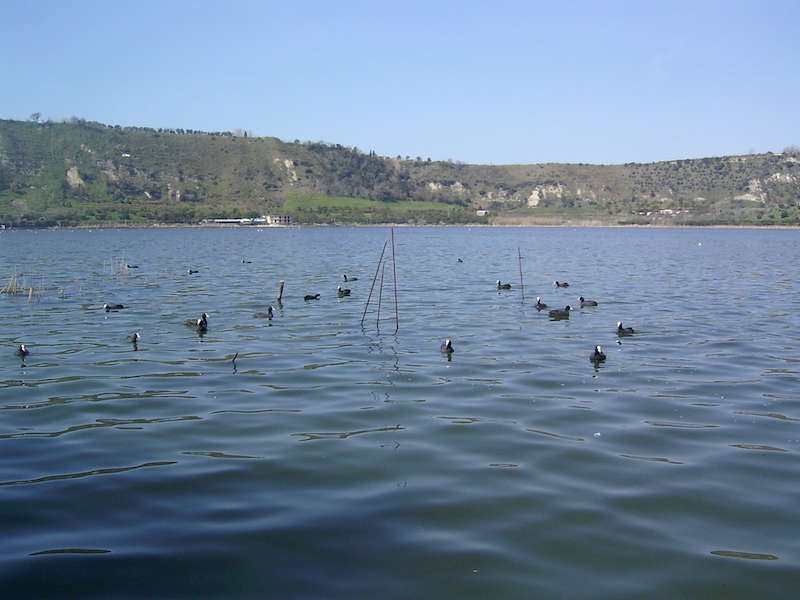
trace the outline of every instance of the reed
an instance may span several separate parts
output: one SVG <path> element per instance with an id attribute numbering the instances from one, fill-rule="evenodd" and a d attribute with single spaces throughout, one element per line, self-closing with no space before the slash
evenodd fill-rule
<path id="1" fill-rule="evenodd" d="M 65 299 L 70 298 L 74 293 L 81 297 L 83 296 L 85 283 L 82 278 L 76 278 L 71 280 L 68 284 L 58 288 L 58 299 Z"/>
<path id="2" fill-rule="evenodd" d="M 27 295 L 27 301 L 30 303 L 41 298 L 44 292 L 44 275 L 41 275 L 40 283 L 36 287 L 28 281 L 26 277 L 18 275 L 16 266 L 13 273 L 0 290 L 0 293 L 17 296 Z"/>
<path id="3" fill-rule="evenodd" d="M 17 272 L 17 267 L 15 266 L 13 274 L 9 278 L 5 285 L 0 289 L 0 293 L 15 295 L 19 294 L 24 293 L 25 289 L 21 284 L 20 286 L 19 278 Z"/>
<path id="4" fill-rule="evenodd" d="M 72 283 L 77 285 L 77 291 L 79 296 L 83 296 L 85 289 L 85 281 L 81 278 L 77 278 L 72 280 Z"/>
<path id="5" fill-rule="evenodd" d="M 107 261 L 103 261 L 104 274 L 110 276 L 117 275 L 126 276 L 130 275 L 130 268 L 126 262 L 123 254 L 122 256 L 118 258 L 113 256 Z"/>
<path id="6" fill-rule="evenodd" d="M 128 275 L 128 270 L 127 265 L 124 259 L 124 253 L 123 255 L 116 264 L 116 273 L 120 275 Z"/>

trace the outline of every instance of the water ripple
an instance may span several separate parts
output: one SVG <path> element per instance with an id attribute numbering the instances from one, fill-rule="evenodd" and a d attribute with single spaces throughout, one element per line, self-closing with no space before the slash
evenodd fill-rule
<path id="1" fill-rule="evenodd" d="M 788 452 L 788 450 L 771 446 L 764 445 L 746 444 L 732 444 L 729 446 L 750 450 L 766 451 L 781 452 Z"/>
<path id="2" fill-rule="evenodd" d="M 749 411 L 738 411 L 734 414 L 748 415 L 753 416 L 757 416 L 769 418 L 792 422 L 800 422 L 800 419 L 786 416 L 786 415 L 775 413 L 768 413 Z"/>
<path id="3" fill-rule="evenodd" d="M 207 451 L 209 452 L 195 451 L 185 451 L 181 454 L 193 456 L 204 456 L 213 458 L 236 459 L 262 459 L 265 457 L 256 456 L 240 455 L 228 454 L 221 452 Z"/>
<path id="4" fill-rule="evenodd" d="M 779 560 L 779 557 L 768 554 L 753 553 L 747 552 L 733 551 L 717 550 L 715 551 L 711 551 L 711 554 L 718 556 L 751 560 Z"/>
<path id="5" fill-rule="evenodd" d="M 159 423 L 167 423 L 181 421 L 199 420 L 201 417 L 193 416 L 182 416 L 178 417 L 172 417 L 145 419 L 107 419 L 109 418 L 98 419 L 93 423 L 73 426 L 63 430 L 50 432 L 26 431 L 21 433 L 5 434 L 0 434 L 0 439 L 29 438 L 55 438 L 80 431 L 110 427 L 120 428 L 125 426 L 154 424 Z"/>
<path id="6" fill-rule="evenodd" d="M 393 431 L 400 431 L 405 428 L 398 425 L 392 427 L 386 426 L 374 429 L 369 429 L 363 430 L 342 432 L 296 433 L 292 434 L 293 437 L 302 437 L 301 441 L 328 440 L 347 439 L 354 436 L 372 433 L 383 433 Z"/>
<path id="7" fill-rule="evenodd" d="M 364 308 L 381 247 L 390 232 L 382 228 L 0 231 L 0 265 L 35 274 L 43 292 L 29 299 L 0 297 L 4 347 L 0 385 L 0 524 L 0 585 L 6 597 L 291 598 L 645 598 L 715 597 L 732 588 L 747 598 L 792 598 L 800 583 L 796 534 L 800 439 L 797 410 L 800 327 L 793 274 L 800 270 L 800 239 L 795 231 L 739 230 L 404 228 L 396 232 L 400 329 Z M 581 294 L 600 302 L 557 323 L 532 305 L 537 295 L 554 308 L 576 303 Z M 343 272 L 359 276 L 346 301 L 335 294 Z M 200 336 L 183 322 L 209 312 L 209 332 Z M 497 294 L 496 279 L 515 282 L 521 265 L 526 285 Z M 394 317 L 393 286 L 384 287 L 382 315 Z M 608 360 L 597 369 L 587 359 L 595 345 L 602 345 Z M 121 257 L 140 266 L 127 277 L 112 267 Z M 271 322 L 251 318 L 271 304 L 277 308 Z M 447 337 L 456 347 L 449 361 L 438 349 Z M 617 337 L 616 322 L 635 327 L 636 335 Z M 21 342 L 33 351 L 23 362 L 12 354 Z M 104 302 L 124 302 L 124 311 L 103 313 Z M 137 330 L 142 337 L 136 348 L 123 340 Z M 283 303 L 274 302 L 280 281 L 286 283 Z M 570 289 L 555 289 L 553 280 L 570 280 Z M 304 293 L 321 293 L 315 303 L 303 302 Z M 201 265 L 199 276 L 188 278 L 185 269 Z"/>
<path id="8" fill-rule="evenodd" d="M 61 548 L 57 549 L 53 549 L 35 552 L 29 554 L 30 556 L 53 555 L 59 554 L 80 555 L 94 555 L 111 553 L 111 550 L 82 548 Z"/>
<path id="9" fill-rule="evenodd" d="M 526 431 L 559 439 L 570 441 L 582 442 L 587 441 L 583 438 L 563 435 L 541 430 L 527 429 Z"/>
<path id="10" fill-rule="evenodd" d="M 46 476 L 34 479 L 11 481 L 0 481 L 0 486 L 10 486 L 25 485 L 77 479 L 99 475 L 117 474 L 144 468 L 167 466 L 177 464 L 175 461 L 162 461 L 160 462 L 151 462 L 128 467 L 107 468 L 68 474 Z"/>
<path id="11" fill-rule="evenodd" d="M 705 429 L 718 428 L 719 425 L 706 424 L 692 423 L 670 422 L 644 421 L 648 424 L 655 427 L 664 427 L 684 429 Z"/>
<path id="12" fill-rule="evenodd" d="M 653 462 L 658 462 L 670 464 L 680 465 L 685 463 L 678 461 L 674 461 L 666 458 L 660 457 L 634 456 L 634 455 L 621 454 L 620 457 Z"/>

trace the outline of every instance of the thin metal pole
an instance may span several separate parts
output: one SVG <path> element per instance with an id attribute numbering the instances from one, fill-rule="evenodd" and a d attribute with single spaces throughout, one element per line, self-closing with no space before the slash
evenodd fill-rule
<path id="1" fill-rule="evenodd" d="M 394 298 L 395 304 L 396 329 L 395 332 L 399 331 L 399 312 L 398 303 L 397 284 L 396 263 L 395 250 L 394 235 L 394 231 L 391 227 L 392 254 L 393 272 Z"/>
<path id="2" fill-rule="evenodd" d="M 382 300 L 382 294 L 384 278 L 385 268 L 385 260 L 382 264 L 381 269 L 380 284 L 379 289 L 377 310 L 376 323 L 376 327 L 379 331 L 380 323 L 380 315 Z"/>
<path id="3" fill-rule="evenodd" d="M 518 247 L 518 256 L 519 264 L 520 280 L 520 284 L 522 296 L 522 302 L 524 302 L 524 285 L 523 281 L 522 262 L 521 252 L 519 246 Z"/>
<path id="4" fill-rule="evenodd" d="M 361 323 L 362 327 L 367 312 L 378 275 L 379 270 L 381 266 L 383 259 L 388 240 L 386 240 L 383 246 L 373 279 L 372 284 L 367 300 L 364 311 L 362 315 Z"/>

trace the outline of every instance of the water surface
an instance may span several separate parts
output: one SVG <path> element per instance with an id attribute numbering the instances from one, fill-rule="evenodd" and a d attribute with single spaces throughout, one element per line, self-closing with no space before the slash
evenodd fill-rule
<path id="1" fill-rule="evenodd" d="M 4 355 L 0 362 L 0 588 L 8 598 L 649 598 L 789 598 L 800 585 L 799 521 L 800 367 L 796 279 L 800 254 L 797 231 L 738 230 L 395 228 L 393 265 L 391 231 L 383 228 L 203 229 L 0 231 L 1 284 L 15 276 L 27 293 L 0 295 Z M 555 321 L 534 307 L 537 295 L 551 307 L 573 306 L 570 319 Z M 202 336 L 183 322 L 209 313 L 209 330 Z M 608 360 L 595 366 L 587 358 L 601 344 Z M 636 329 L 634 336 L 617 337 L 616 321 Z M 456 348 L 451 357 L 438 351 L 447 337 Z M 24 360 L 12 354 L 21 342 L 32 351 Z M 580 308 L 579 295 L 599 301 L 597 307 Z M 123 311 L 104 312 L 103 303 L 123 303 Z M 273 305 L 273 320 L 251 317 Z M 337 285 L 352 289 L 351 297 L 338 298 Z M 497 291 L 496 280 L 512 283 L 512 290 Z M 135 346 L 124 339 L 136 331 L 142 336 Z M 280 280 L 285 282 L 282 305 L 276 301 Z"/>

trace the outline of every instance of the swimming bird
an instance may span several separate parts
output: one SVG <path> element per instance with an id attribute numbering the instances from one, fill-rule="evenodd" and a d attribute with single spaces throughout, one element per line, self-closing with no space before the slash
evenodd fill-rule
<path id="1" fill-rule="evenodd" d="M 350 296 L 351 294 L 351 290 L 347 288 L 341 288 L 341 286 L 337 286 L 337 292 L 339 297 Z"/>
<path id="2" fill-rule="evenodd" d="M 316 294 L 314 295 L 306 295 L 304 296 L 304 300 L 308 301 L 309 300 L 315 300 L 320 298 L 320 294 Z"/>
<path id="3" fill-rule="evenodd" d="M 602 362 L 606 360 L 606 355 L 602 351 L 601 346 L 597 345 L 592 353 L 589 358 L 590 361 L 595 363 Z"/>
<path id="4" fill-rule="evenodd" d="M 30 351 L 26 348 L 25 348 L 24 344 L 20 344 L 18 349 L 14 351 L 14 355 L 17 356 L 24 357 L 29 355 Z"/>
<path id="5" fill-rule="evenodd" d="M 244 260 L 240 261 L 245 264 L 251 264 L 252 261 L 242 259 Z"/>
<path id="6" fill-rule="evenodd" d="M 556 286 L 557 287 L 562 287 L 564 288 L 569 287 L 569 283 L 567 282 L 560 282 L 556 280 L 554 283 Z"/>
<path id="7" fill-rule="evenodd" d="M 500 280 L 497 280 L 497 289 L 511 289 L 511 284 L 505 283 L 507 284 L 502 284 Z"/>
<path id="8" fill-rule="evenodd" d="M 634 334 L 635 330 L 631 327 L 623 327 L 623 326 L 621 322 L 617 322 L 617 334 L 621 336 Z"/>
<path id="9" fill-rule="evenodd" d="M 558 319 L 569 318 L 570 314 L 571 306 L 567 305 L 564 310 L 558 309 L 554 309 L 549 311 L 549 316 L 554 319 Z"/>
<path id="10" fill-rule="evenodd" d="M 349 277 L 345 274 L 344 273 L 343 278 L 344 282 L 349 282 L 356 281 L 359 279 L 356 277 Z"/>
<path id="11" fill-rule="evenodd" d="M 125 342 L 128 343 L 133 343 L 135 346 L 141 337 L 139 333 L 137 332 L 132 335 L 125 338 Z"/>
<path id="12" fill-rule="evenodd" d="M 208 328 L 208 320 L 209 316 L 205 311 L 199 319 L 187 319 L 185 323 L 186 325 L 195 329 L 200 333 L 207 332 Z"/>
<path id="13" fill-rule="evenodd" d="M 263 318 L 272 319 L 273 315 L 274 307 L 270 306 L 267 311 L 266 313 L 262 312 L 257 312 L 253 314 L 253 318 Z"/>
<path id="14" fill-rule="evenodd" d="M 453 347 L 450 339 L 446 339 L 444 343 L 440 346 L 440 352 L 449 354 L 455 351 Z"/>
<path id="15" fill-rule="evenodd" d="M 188 272 L 189 275 L 194 274 L 200 272 L 197 270 L 189 269 Z"/>
<path id="16" fill-rule="evenodd" d="M 119 304 L 114 304 L 110 305 L 105 303 L 103 309 L 104 308 L 105 312 L 115 311 L 126 308 L 123 306 L 125 305 Z"/>
<path id="17" fill-rule="evenodd" d="M 139 266 L 138 265 L 134 265 L 126 264 L 126 268 L 130 269 L 139 268 Z"/>
<path id="18" fill-rule="evenodd" d="M 547 304 L 542 302 L 540 297 L 537 297 L 536 305 L 534 306 L 538 309 L 536 310 L 541 310 L 547 308 Z"/>
<path id="19" fill-rule="evenodd" d="M 597 306 L 598 304 L 596 301 L 592 300 L 587 300 L 583 297 L 582 296 L 579 298 L 581 307 L 592 306 Z"/>

